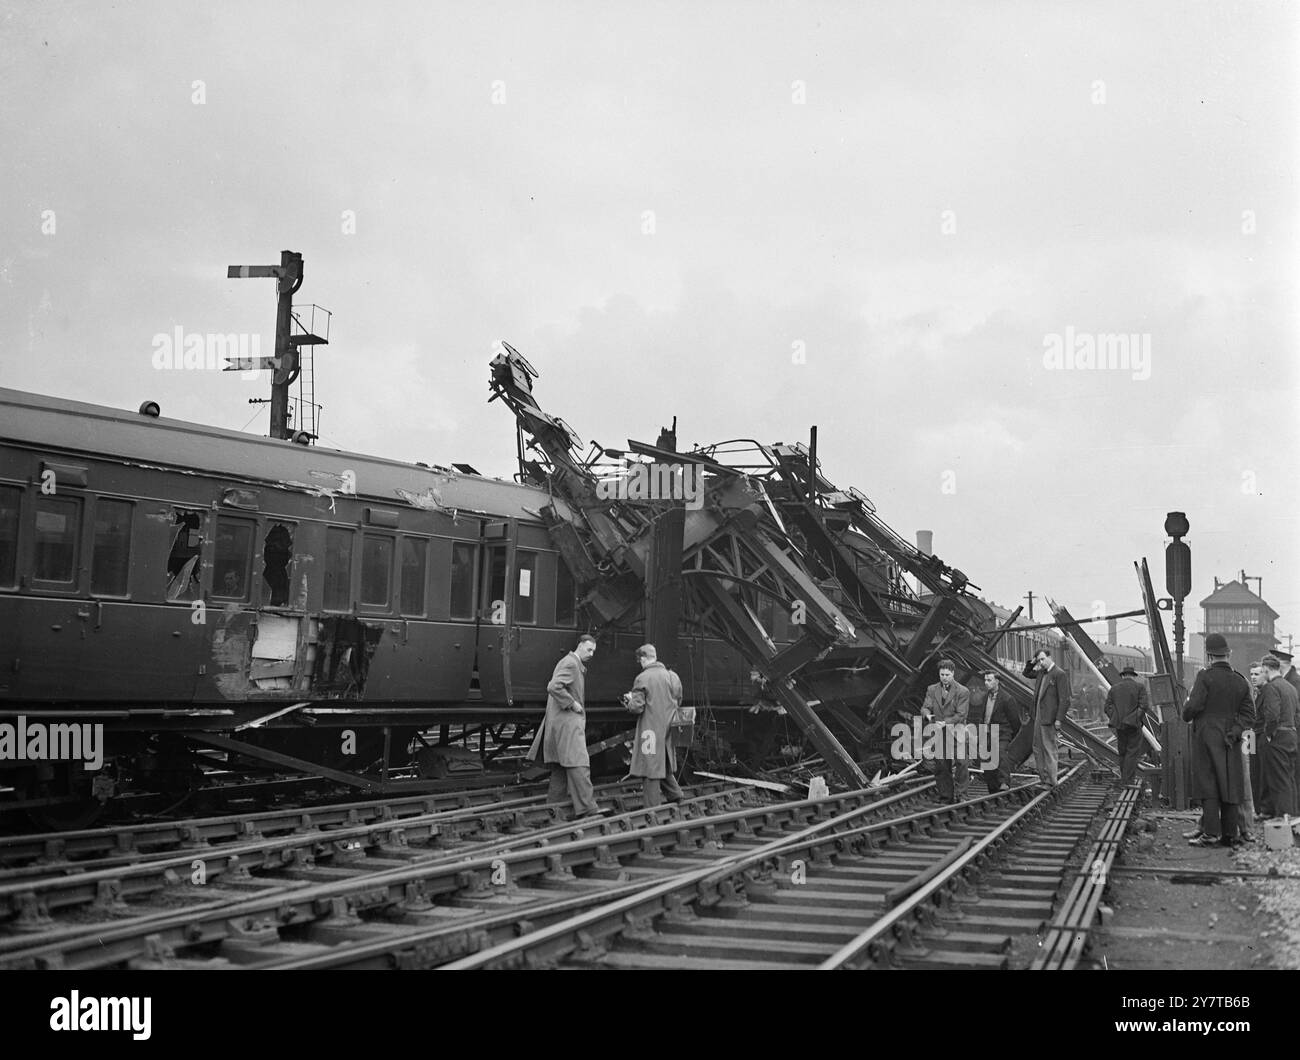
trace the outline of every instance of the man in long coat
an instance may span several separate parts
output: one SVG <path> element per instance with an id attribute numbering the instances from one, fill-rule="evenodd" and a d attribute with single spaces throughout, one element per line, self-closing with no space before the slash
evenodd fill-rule
<path id="1" fill-rule="evenodd" d="M 1271 695 L 1264 726 L 1264 741 L 1260 751 L 1265 801 L 1272 816 L 1295 815 L 1300 809 L 1296 804 L 1297 714 L 1300 707 L 1295 690 L 1282 676 L 1280 663 L 1274 656 L 1264 658 L 1264 675 L 1268 680 L 1262 692 Z"/>
<path id="2" fill-rule="evenodd" d="M 537 760 L 540 753 L 544 762 L 551 766 L 551 774 L 547 802 L 554 804 L 571 800 L 575 818 L 600 814 L 595 800 L 590 774 L 590 763 L 585 734 L 585 664 L 595 653 L 596 641 L 590 634 L 580 637 L 576 648 L 558 661 L 549 684 L 545 718 L 528 752 L 528 759 Z"/>
<path id="3" fill-rule="evenodd" d="M 675 777 L 676 762 L 669 738 L 669 729 L 676 709 L 681 706 L 683 697 L 682 685 L 678 675 L 658 661 L 656 647 L 646 643 L 637 650 L 637 657 L 642 669 L 624 700 L 628 709 L 639 715 L 633 743 L 629 775 L 643 778 L 644 805 L 648 807 L 660 805 L 665 794 L 670 801 L 680 801 L 682 793 Z"/>
<path id="4" fill-rule="evenodd" d="M 1241 841 L 1237 834 L 1237 807 L 1243 799 L 1245 780 L 1240 744 L 1243 732 L 1251 728 L 1254 720 L 1254 707 L 1247 680 L 1230 667 L 1228 642 L 1222 634 L 1212 633 L 1205 638 L 1205 649 L 1210 665 L 1197 674 L 1192 691 L 1182 712 L 1183 720 L 1191 722 L 1192 780 L 1191 797 L 1201 799 L 1203 808 L 1202 834 L 1189 842 L 1196 846 L 1235 845 Z"/>
<path id="5" fill-rule="evenodd" d="M 969 711 L 970 693 L 964 686 L 954 680 L 955 670 L 954 662 L 942 658 L 939 663 L 940 682 L 928 686 L 921 712 L 927 720 L 941 725 L 964 729 Z M 939 802 L 953 803 L 959 800 L 954 790 L 954 768 L 956 773 L 955 782 L 956 791 L 964 796 L 968 781 L 968 770 L 965 753 L 958 753 L 955 761 L 946 757 L 949 748 L 945 746 L 935 764 L 936 797 Z M 961 752 L 965 751 L 967 741 L 964 735 L 956 747 Z M 950 741 L 944 740 L 940 743 L 947 745 Z"/>
<path id="6" fill-rule="evenodd" d="M 1137 679 L 1136 668 L 1126 665 L 1121 673 L 1121 680 L 1108 690 L 1104 706 L 1108 726 L 1116 732 L 1116 748 L 1121 767 L 1121 786 L 1129 786 L 1136 778 L 1141 757 L 1143 740 L 1142 729 L 1148 706 L 1148 691 Z"/>

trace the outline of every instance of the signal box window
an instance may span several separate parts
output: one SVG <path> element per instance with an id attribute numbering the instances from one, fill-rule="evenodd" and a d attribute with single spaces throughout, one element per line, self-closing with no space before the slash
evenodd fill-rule
<path id="1" fill-rule="evenodd" d="M 353 531 L 337 528 L 327 528 L 323 603 L 325 610 L 345 611 L 350 610 L 352 552 L 353 548 Z"/>
<path id="2" fill-rule="evenodd" d="M 464 543 L 453 543 L 452 550 L 450 586 L 450 617 L 454 619 L 474 619 L 475 545 Z"/>
<path id="3" fill-rule="evenodd" d="M 421 539 L 405 537 L 401 539 L 401 573 L 400 606 L 401 613 L 409 615 L 423 615 L 424 609 L 426 559 L 427 542 Z"/>
<path id="4" fill-rule="evenodd" d="M 200 589 L 203 512 L 180 509 L 173 509 L 173 538 L 167 565 L 167 575 L 166 600 L 171 601 L 191 601 L 198 598 Z"/>
<path id="5" fill-rule="evenodd" d="M 58 583 L 69 585 L 75 583 L 80 524 L 80 500 L 40 496 L 36 500 L 35 525 L 35 562 L 33 576 L 34 581 Z"/>
<path id="6" fill-rule="evenodd" d="M 572 627 L 576 625 L 577 610 L 575 582 L 572 573 L 563 558 L 557 555 L 556 560 L 556 625 Z"/>
<path id="7" fill-rule="evenodd" d="M 394 538 L 365 535 L 363 539 L 361 595 L 360 602 L 363 606 L 387 608 L 390 603 L 394 545 Z"/>
<path id="8" fill-rule="evenodd" d="M 289 599 L 290 571 L 293 555 L 293 528 L 291 524 L 272 523 L 263 542 L 263 598 L 266 606 L 276 607 L 287 605 Z"/>
<path id="9" fill-rule="evenodd" d="M 96 501 L 92 555 L 91 592 L 98 595 L 117 596 L 128 596 L 130 548 L 133 505 L 126 501 L 100 498 Z"/>
<path id="10" fill-rule="evenodd" d="M 219 517 L 217 521 L 213 587 L 213 597 L 236 600 L 246 600 L 249 593 L 252 545 L 255 525 L 250 522 Z"/>
<path id="11" fill-rule="evenodd" d="M 17 568 L 17 547 L 21 492 L 18 488 L 6 486 L 0 488 L 0 586 L 11 587 L 16 584 Z"/>

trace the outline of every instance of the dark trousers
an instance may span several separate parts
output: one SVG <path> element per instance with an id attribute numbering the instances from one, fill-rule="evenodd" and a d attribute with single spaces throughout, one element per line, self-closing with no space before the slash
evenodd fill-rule
<path id="1" fill-rule="evenodd" d="M 1261 767 L 1262 756 L 1266 741 L 1262 731 L 1255 731 L 1255 739 L 1254 752 L 1248 756 L 1249 762 L 1250 783 L 1254 807 L 1259 815 L 1263 815 L 1264 796 L 1263 785 L 1263 771 Z"/>
<path id="2" fill-rule="evenodd" d="M 1271 741 L 1265 741 L 1262 746 L 1260 770 L 1263 775 L 1263 803 L 1269 816 L 1295 815 L 1298 811 L 1295 804 L 1296 782 L 1297 737 L 1295 731 L 1275 732 Z"/>
<path id="3" fill-rule="evenodd" d="M 964 796 L 968 787 L 969 775 L 967 764 L 963 759 L 955 761 L 946 758 L 935 760 L 936 795 L 939 799 L 950 802 L 955 801 L 955 794 L 959 793 Z"/>
<path id="4" fill-rule="evenodd" d="M 983 769 L 983 774 L 987 789 L 991 793 L 998 791 L 1009 786 L 1010 776 L 1010 768 L 1013 737 L 999 735 L 998 744 L 998 763 L 996 767 Z"/>
<path id="5" fill-rule="evenodd" d="M 1116 730 L 1116 740 L 1117 754 L 1120 760 L 1121 776 L 1121 784 L 1126 787 L 1136 780 L 1143 749 L 1143 738 L 1140 728 L 1122 727 Z"/>
<path id="6" fill-rule="evenodd" d="M 597 810 L 593 787 L 590 777 L 590 768 L 582 766 L 566 767 L 558 763 L 550 763 L 551 774 L 547 797 L 547 802 L 551 804 L 560 804 L 571 800 L 574 816 L 592 813 Z"/>
<path id="7" fill-rule="evenodd" d="M 645 807 L 653 807 L 663 804 L 665 794 L 669 801 L 677 802 L 682 799 L 683 793 L 671 769 L 666 769 L 664 778 L 643 777 L 643 802 Z"/>
<path id="8" fill-rule="evenodd" d="M 1205 798 L 1203 802 L 1203 815 L 1201 827 L 1206 835 L 1232 839 L 1237 838 L 1238 833 L 1237 822 L 1237 805 L 1233 803 L 1226 803 L 1217 798 Z"/>

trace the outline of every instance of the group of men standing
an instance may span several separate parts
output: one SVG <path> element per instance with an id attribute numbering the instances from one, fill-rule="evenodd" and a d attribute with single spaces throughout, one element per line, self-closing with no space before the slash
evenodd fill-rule
<path id="1" fill-rule="evenodd" d="M 1276 650 L 1250 667 L 1251 683 L 1230 667 L 1230 650 L 1223 634 L 1208 634 L 1205 643 L 1208 666 L 1199 672 L 1181 716 L 1191 722 L 1192 778 L 1191 797 L 1202 802 L 1202 818 L 1198 827 L 1184 836 L 1195 846 L 1235 845 L 1250 840 L 1249 828 L 1240 829 L 1239 807 L 1252 801 L 1264 817 L 1297 813 L 1297 714 L 1300 710 L 1300 678 L 1293 667 L 1283 676 L 1283 661 L 1290 662 L 1289 654 Z"/>
<path id="2" fill-rule="evenodd" d="M 1040 783 L 1050 788 L 1057 784 L 1058 758 L 1057 726 L 1068 712 L 1071 701 L 1071 689 L 1068 673 L 1058 666 L 1047 651 L 1040 649 L 1026 665 L 1025 676 L 1035 678 L 1032 710 L 1020 706 L 1000 685 L 1000 673 L 993 668 L 982 673 L 982 686 L 967 688 L 954 680 L 956 667 L 950 659 L 939 660 L 939 681 L 928 687 L 920 714 L 929 721 L 946 726 L 974 726 L 967 747 L 997 747 L 997 759 L 982 770 L 989 793 L 1008 788 L 1012 768 L 1032 753 Z M 968 787 L 970 755 L 935 760 L 936 800 L 945 804 L 963 800 Z"/>
<path id="3" fill-rule="evenodd" d="M 588 634 L 581 636 L 575 648 L 558 661 L 549 684 L 545 718 L 528 752 L 529 759 L 542 761 L 551 767 L 547 803 L 562 804 L 567 800 L 572 804 L 574 820 L 603 814 L 596 802 L 590 774 L 590 759 L 586 741 L 585 668 L 597 649 L 596 639 Z M 660 805 L 664 797 L 677 802 L 683 797 L 675 776 L 676 763 L 668 732 L 675 712 L 682 705 L 683 689 L 677 674 L 659 662 L 654 644 L 644 644 L 635 651 L 640 668 L 631 691 L 623 696 L 624 707 L 638 717 L 628 775 L 642 778 L 645 806 Z"/>

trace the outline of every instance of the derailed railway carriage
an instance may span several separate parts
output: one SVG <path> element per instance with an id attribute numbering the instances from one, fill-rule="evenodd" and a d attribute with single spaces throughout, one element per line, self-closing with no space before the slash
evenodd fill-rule
<path id="1" fill-rule="evenodd" d="M 190 790 L 206 756 L 323 776 L 370 791 L 392 786 L 387 774 L 432 725 L 483 725 L 498 752 L 527 740 L 540 717 L 553 665 L 588 625 L 572 576 L 537 513 L 544 505 L 564 506 L 544 490 L 454 469 L 368 457 L 162 418 L 148 405 L 137 413 L 0 389 L 0 719 L 103 724 L 105 768 L 89 772 L 79 763 L 0 760 L 0 807 L 38 810 L 47 822 L 79 823 L 115 792 Z M 751 702 L 750 668 L 738 652 L 719 641 L 687 636 L 679 669 L 689 694 L 720 707 Z M 640 639 L 634 623 L 624 630 L 604 631 L 586 684 L 593 722 L 618 722 L 618 698 L 632 680 L 631 650 Z"/>

